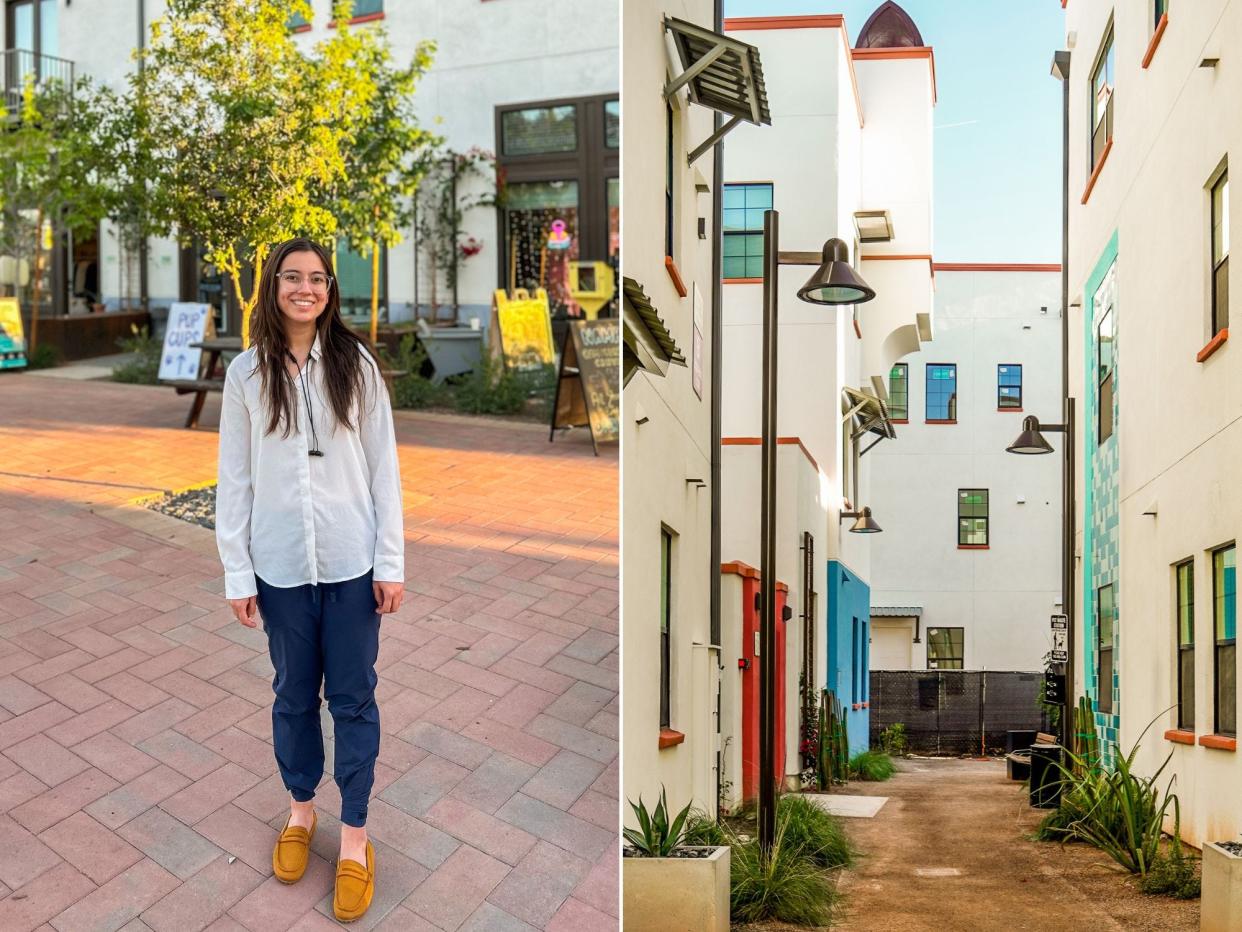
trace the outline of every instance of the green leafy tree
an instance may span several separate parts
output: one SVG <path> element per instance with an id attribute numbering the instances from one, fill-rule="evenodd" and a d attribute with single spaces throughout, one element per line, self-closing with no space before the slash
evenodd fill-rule
<path id="1" fill-rule="evenodd" d="M 371 259 L 370 338 L 373 344 L 377 341 L 379 289 L 380 249 L 397 246 L 414 220 L 414 194 L 442 140 L 420 126 L 413 111 L 413 98 L 418 83 L 431 64 L 434 47 L 430 42 L 419 43 L 408 65 L 395 66 L 386 33 L 373 27 L 351 32 L 348 28 L 350 2 L 337 3 L 334 16 L 341 32 L 335 53 L 341 60 L 335 70 L 368 87 L 357 95 L 369 98 L 369 104 L 352 115 L 351 142 L 344 151 L 345 169 L 324 192 L 324 201 L 337 218 L 338 233 L 355 252 Z"/>
<path id="2" fill-rule="evenodd" d="M 308 0 L 169 0 L 166 14 L 152 23 L 143 73 L 132 78 L 131 90 L 142 90 L 146 155 L 150 166 L 150 220 L 155 232 L 176 233 L 184 243 L 198 237 L 208 258 L 231 280 L 242 315 L 242 341 L 248 344 L 248 328 L 264 260 L 273 244 L 297 234 L 326 240 L 336 233 L 336 221 L 329 207 L 312 199 L 310 192 L 327 190 L 345 173 L 345 153 L 358 118 L 370 104 L 373 85 L 348 73 L 348 30 L 340 30 L 312 56 L 302 52 L 287 26 L 292 14 L 312 15 Z M 245 295 L 242 276 L 247 267 L 253 270 L 253 288 Z"/>
<path id="3" fill-rule="evenodd" d="M 97 142 L 96 129 L 116 106 L 115 96 L 84 78 L 72 85 L 52 80 L 37 85 L 31 75 L 24 86 L 20 106 L 3 114 L 7 127 L 0 135 L 0 249 L 17 260 L 16 268 L 26 261 L 32 269 L 31 320 L 29 343 L 31 353 L 37 348 L 39 315 L 42 301 L 42 281 L 51 232 L 68 230 L 80 234 L 93 231 L 113 206 L 111 163 L 106 149 Z"/>

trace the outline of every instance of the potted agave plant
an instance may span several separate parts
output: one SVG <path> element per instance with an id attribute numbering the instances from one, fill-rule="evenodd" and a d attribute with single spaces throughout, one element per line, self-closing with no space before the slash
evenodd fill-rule
<path id="1" fill-rule="evenodd" d="M 627 932 L 728 932 L 730 921 L 730 847 L 726 846 L 701 846 L 685 844 L 690 805 L 685 806 L 671 821 L 664 788 L 654 811 L 649 811 L 641 798 L 637 804 L 629 801 L 638 827 L 624 829 L 623 878 L 625 926 Z"/>
<path id="2" fill-rule="evenodd" d="M 1202 856 L 1200 927 L 1201 932 L 1225 932 L 1242 928 L 1242 843 L 1234 840 L 1203 844 Z"/>

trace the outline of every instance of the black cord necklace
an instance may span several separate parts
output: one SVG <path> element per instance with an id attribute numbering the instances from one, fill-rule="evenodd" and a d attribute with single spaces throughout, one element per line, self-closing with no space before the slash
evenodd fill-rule
<path id="1" fill-rule="evenodd" d="M 312 447 L 308 452 L 309 456 L 324 457 L 323 451 L 319 450 L 313 417 L 313 413 L 309 388 L 304 373 L 305 369 L 309 368 L 312 358 L 308 353 L 306 365 L 298 369 L 298 374 L 302 387 L 312 439 Z M 289 352 L 289 359 L 297 366 L 297 359 Z"/>

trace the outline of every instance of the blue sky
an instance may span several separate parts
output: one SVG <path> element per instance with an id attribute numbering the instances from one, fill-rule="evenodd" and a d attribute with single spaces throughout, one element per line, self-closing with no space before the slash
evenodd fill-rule
<path id="1" fill-rule="evenodd" d="M 938 100 L 934 113 L 935 137 L 934 251 L 936 262 L 1060 262 L 1061 86 L 1050 74 L 1053 52 L 1063 46 L 1063 12 L 1056 0 L 898 0 L 917 25 L 926 44 L 934 47 Z M 880 0 L 725 0 L 725 17 L 844 13 L 851 44 Z"/>

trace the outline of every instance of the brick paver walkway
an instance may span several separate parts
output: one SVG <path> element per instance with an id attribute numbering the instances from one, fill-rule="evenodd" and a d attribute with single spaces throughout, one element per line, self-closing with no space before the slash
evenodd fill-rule
<path id="1" fill-rule="evenodd" d="M 262 631 L 240 627 L 228 611 L 212 532 L 129 504 L 137 496 L 214 480 L 217 435 L 180 429 L 189 401 L 164 388 L 0 376 L 0 929 L 68 932 L 329 929 L 339 798 L 331 778 L 331 719 L 324 710 L 328 763 L 311 866 L 300 883 L 284 887 L 271 875 L 270 848 L 288 806 L 271 751 L 271 671 Z M 379 691 L 383 737 L 369 822 L 378 862 L 377 896 L 358 929 L 616 929 L 618 863 L 617 459 L 614 446 L 597 460 L 585 435 L 548 443 L 544 429 L 399 412 L 396 418 L 405 493 L 408 579 L 405 605 L 382 622 Z M 215 426 L 220 399 L 209 399 L 202 424 Z"/>

